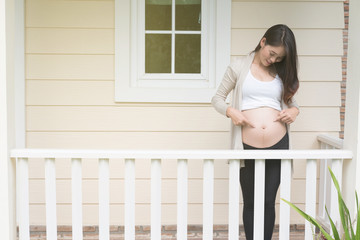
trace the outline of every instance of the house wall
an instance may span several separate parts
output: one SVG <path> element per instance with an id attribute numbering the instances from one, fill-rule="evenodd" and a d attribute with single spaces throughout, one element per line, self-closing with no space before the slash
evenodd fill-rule
<path id="1" fill-rule="evenodd" d="M 26 146 L 30 148 L 141 149 L 227 149 L 229 145 L 229 120 L 217 113 L 209 104 L 114 103 L 114 0 L 26 0 L 26 44 Z M 292 28 L 297 40 L 300 65 L 300 88 L 296 98 L 301 107 L 301 113 L 291 129 L 293 149 L 311 149 L 319 147 L 316 137 L 319 133 L 328 133 L 338 137 L 340 129 L 340 119 L 342 67 L 341 58 L 343 54 L 342 30 L 344 26 L 343 1 L 237 1 L 232 3 L 232 31 L 231 58 L 246 54 L 253 50 L 267 28 L 276 23 L 285 23 Z M 44 167 L 42 159 L 31 159 L 30 164 L 30 225 L 45 225 Z M 84 225 L 97 225 L 98 212 L 97 205 L 97 159 L 83 159 L 83 177 Z M 136 224 L 147 225 L 150 221 L 150 161 L 145 159 L 136 161 Z M 71 225 L 71 171 L 70 159 L 57 159 L 57 181 L 58 225 Z M 123 191 L 124 163 L 122 159 L 111 159 L 110 164 L 111 189 L 110 224 L 123 225 L 124 201 Z M 162 224 L 174 224 L 176 220 L 176 160 L 163 160 L 163 195 Z M 202 161 L 189 160 L 189 224 L 202 223 Z M 216 224 L 227 224 L 228 169 L 227 160 L 215 162 L 215 197 L 214 220 Z M 302 207 L 305 199 L 305 161 L 295 161 L 292 201 Z M 293 212 L 292 223 L 303 223 L 302 218 Z"/>

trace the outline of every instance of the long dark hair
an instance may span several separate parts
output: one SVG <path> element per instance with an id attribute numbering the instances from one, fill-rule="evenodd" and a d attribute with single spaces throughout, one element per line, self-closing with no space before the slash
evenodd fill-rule
<path id="1" fill-rule="evenodd" d="M 269 45 L 277 47 L 280 46 L 284 46 L 286 54 L 282 61 L 274 63 L 275 68 L 277 73 L 281 79 L 283 83 L 284 87 L 283 98 L 284 102 L 288 105 L 292 102 L 292 98 L 297 91 L 299 87 L 298 73 L 297 71 L 298 61 L 296 45 L 295 37 L 293 33 L 290 28 L 283 24 L 279 24 L 271 27 L 266 31 L 263 37 L 266 39 L 266 45 Z M 261 47 L 259 42 L 254 51 L 257 52 Z"/>

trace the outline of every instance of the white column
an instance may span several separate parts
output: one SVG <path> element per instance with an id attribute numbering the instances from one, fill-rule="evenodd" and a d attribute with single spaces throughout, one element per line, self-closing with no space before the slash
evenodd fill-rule
<path id="1" fill-rule="evenodd" d="M 291 202 L 291 160 L 289 159 L 284 159 L 282 160 L 281 161 L 281 178 L 280 195 L 280 199 L 284 199 Z M 281 240 L 285 240 L 289 239 L 290 235 L 290 206 L 286 203 L 284 201 L 280 201 L 280 214 L 279 239 Z"/>
<path id="2" fill-rule="evenodd" d="M 109 181 L 109 159 L 99 159 L 99 179 L 98 183 L 99 195 L 99 239 L 102 240 L 109 240 L 110 238 L 110 227 L 109 229 L 110 223 L 109 225 L 110 219 L 110 210 L 109 212 L 110 206 Z"/>
<path id="3" fill-rule="evenodd" d="M 343 195 L 346 203 L 352 216 L 354 216 L 356 207 L 355 198 L 355 189 L 359 194 L 360 190 L 360 144 L 359 146 L 360 138 L 360 70 L 359 66 L 360 58 L 360 14 L 359 16 L 360 8 L 360 1 L 356 0 L 350 0 L 349 16 L 348 49 L 347 77 L 346 90 L 346 103 L 345 120 L 344 143 L 344 149 L 352 150 L 354 154 L 353 160 L 344 160 L 343 183 Z"/>
<path id="4" fill-rule="evenodd" d="M 29 219 L 29 180 L 28 163 L 28 159 L 26 158 L 20 158 L 18 159 L 17 160 L 17 177 L 18 184 L 17 182 L 18 192 L 18 205 L 19 227 L 19 239 L 24 240 L 29 240 L 30 238 Z"/>
<path id="5" fill-rule="evenodd" d="M 338 194 L 334 184 L 331 177 L 330 176 L 331 186 L 331 195 L 330 193 L 331 198 L 331 202 L 330 206 L 329 213 L 331 217 L 338 229 L 341 225 L 340 215 L 339 213 Z M 340 159 L 333 159 L 332 161 L 331 168 L 334 175 L 337 180 L 341 191 L 342 181 L 342 160 Z M 330 233 L 333 234 L 332 229 L 330 229 Z M 355 215 L 351 215 L 353 219 Z"/>
<path id="6" fill-rule="evenodd" d="M 73 239 L 82 239 L 83 237 L 82 204 L 82 172 L 81 159 L 72 159 L 72 233 Z"/>
<path id="7" fill-rule="evenodd" d="M 16 200 L 15 195 L 16 190 L 15 181 L 15 161 L 10 161 L 10 150 L 14 145 L 14 129 L 13 124 L 15 121 L 14 117 L 13 94 L 14 91 L 13 86 L 13 43 L 14 41 L 12 32 L 13 28 L 14 10 L 14 2 L 9 0 L 0 0 L 0 194 L 0 226 L 1 238 L 11 240 L 16 239 L 16 225 L 15 204 Z"/>
<path id="8" fill-rule="evenodd" d="M 151 239 L 154 240 L 160 240 L 161 238 L 161 159 L 152 159 L 151 162 Z"/>
<path id="9" fill-rule="evenodd" d="M 316 212 L 316 184 L 317 170 L 316 172 L 317 165 L 316 160 L 312 159 L 308 159 L 307 161 L 306 172 L 306 201 L 305 212 L 309 215 L 315 218 Z M 313 239 L 313 230 L 312 232 L 313 225 L 312 225 L 307 221 L 305 221 L 305 239 Z"/>
<path id="10" fill-rule="evenodd" d="M 45 184 L 46 192 L 45 190 L 46 198 L 46 236 L 47 240 L 56 240 L 57 238 L 57 225 L 56 202 L 56 174 L 55 159 L 53 158 L 47 158 L 49 159 L 45 159 Z"/>
<path id="11" fill-rule="evenodd" d="M 254 199 L 254 240 L 262 240 L 264 237 L 264 213 L 265 191 L 265 159 L 256 159 L 255 162 L 255 183 L 254 188 L 255 186 Z"/>
<path id="12" fill-rule="evenodd" d="M 177 239 L 187 239 L 187 226 L 188 210 L 187 206 L 188 200 L 188 181 L 187 160 L 185 159 L 179 159 L 178 162 L 177 171 L 178 173 L 177 178 Z"/>
<path id="13" fill-rule="evenodd" d="M 135 238 L 135 159 L 125 159 L 125 239 L 130 240 L 134 240 Z"/>
<path id="14" fill-rule="evenodd" d="M 318 198 L 319 203 L 318 208 L 318 218 L 320 218 L 322 222 L 326 222 L 327 216 L 325 211 L 326 201 L 327 178 L 328 171 L 327 166 L 327 159 L 321 159 L 319 165 L 319 188 L 318 192 L 319 200 Z M 322 142 L 321 141 L 320 148 L 321 149 L 325 149 L 328 145 Z"/>
<path id="15" fill-rule="evenodd" d="M 229 240 L 233 240 L 238 239 L 239 235 L 239 196 L 240 190 L 239 177 L 239 173 L 240 161 L 238 160 L 230 160 L 229 165 L 229 220 L 229 231 L 228 229 Z"/>
<path id="16" fill-rule="evenodd" d="M 210 159 L 206 159 L 205 161 L 204 159 L 203 170 L 203 240 L 209 240 L 213 239 L 213 215 L 214 191 L 214 160 Z"/>

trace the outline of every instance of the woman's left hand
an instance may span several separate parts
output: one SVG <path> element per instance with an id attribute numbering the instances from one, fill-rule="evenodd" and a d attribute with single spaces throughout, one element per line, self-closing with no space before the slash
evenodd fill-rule
<path id="1" fill-rule="evenodd" d="M 296 118 L 299 113 L 299 109 L 295 107 L 290 107 L 292 108 L 285 109 L 281 111 L 275 121 L 279 121 L 288 124 L 290 124 L 294 122 Z"/>

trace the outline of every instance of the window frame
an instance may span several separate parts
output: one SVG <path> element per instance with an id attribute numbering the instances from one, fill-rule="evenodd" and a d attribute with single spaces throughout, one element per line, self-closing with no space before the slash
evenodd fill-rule
<path id="1" fill-rule="evenodd" d="M 141 82 L 149 80 L 167 80 L 171 81 L 175 80 L 179 83 L 181 80 L 186 85 L 186 80 L 194 80 L 193 84 L 199 81 L 205 81 L 209 78 L 208 66 L 211 61 L 208 61 L 208 56 L 209 50 L 208 45 L 215 36 L 209 36 L 209 29 L 213 28 L 212 24 L 209 20 L 209 12 L 211 7 L 214 8 L 214 6 L 211 6 L 210 1 L 205 0 L 201 0 L 201 31 L 191 31 L 175 30 L 175 4 L 176 0 L 172 0 L 172 30 L 163 30 L 159 31 L 155 30 L 145 30 L 145 14 L 140 14 L 145 12 L 145 0 L 140 1 L 138 16 L 140 16 L 138 19 L 138 34 L 139 38 L 138 47 L 138 79 L 131 79 L 136 82 L 138 81 L 139 86 L 142 86 Z M 145 36 L 150 33 L 159 34 L 170 34 L 172 39 L 171 60 L 171 73 L 166 74 L 146 73 L 145 70 Z M 176 34 L 189 34 L 193 35 L 198 34 L 201 36 L 201 69 L 200 73 L 191 74 L 175 73 L 175 38 Z M 157 81 L 153 81 L 153 84 L 158 85 Z"/>
<path id="2" fill-rule="evenodd" d="M 222 76 L 226 68 L 230 61 L 230 46 L 231 0 L 202 0 L 202 30 L 203 34 L 201 42 L 201 57 L 202 65 L 200 74 L 184 74 L 180 73 L 171 75 L 167 74 L 145 74 L 145 0 L 127 0 L 126 5 L 123 0 L 115 0 L 115 102 L 151 102 L 196 103 L 209 103 L 219 84 L 219 71 Z M 128 10 L 127 19 L 122 15 L 127 13 Z"/>

